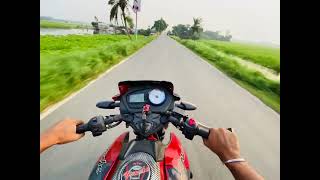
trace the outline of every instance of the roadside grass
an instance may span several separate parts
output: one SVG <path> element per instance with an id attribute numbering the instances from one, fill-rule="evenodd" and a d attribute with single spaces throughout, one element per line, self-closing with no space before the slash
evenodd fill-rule
<path id="1" fill-rule="evenodd" d="M 200 42 L 202 42 L 211 47 L 224 52 L 225 53 L 237 56 L 241 58 L 252 62 L 271 69 L 278 73 L 280 73 L 280 48 L 267 47 L 267 46 L 249 44 L 233 42 L 228 42 L 212 40 L 200 40 Z"/>
<path id="2" fill-rule="evenodd" d="M 98 48 L 99 47 L 110 45 L 110 43 L 112 43 L 124 41 L 128 41 L 128 36 L 124 35 L 68 35 L 64 36 L 48 35 L 41 35 L 40 38 L 40 54 L 43 55 L 56 55 L 67 54 L 71 52 L 79 50 L 79 51 Z"/>
<path id="3" fill-rule="evenodd" d="M 271 80 L 264 77 L 264 75 L 257 71 L 248 68 L 231 59 L 231 58 L 227 56 L 223 56 L 219 55 L 219 51 L 214 48 L 206 43 L 201 41 L 187 40 L 183 40 L 176 37 L 171 37 L 194 52 L 202 57 L 210 63 L 226 74 L 234 80 L 241 86 L 246 89 L 258 98 L 267 105 L 276 111 L 280 113 L 280 82 Z"/>
<path id="4" fill-rule="evenodd" d="M 233 80 L 237 82 L 239 85 L 247 90 L 252 94 L 257 97 L 263 102 L 274 110 L 280 113 L 280 96 L 277 95 L 273 93 L 267 92 L 269 91 L 264 91 L 251 86 L 251 85 L 247 83 L 233 78 Z"/>
<path id="5" fill-rule="evenodd" d="M 100 74 L 119 62 L 126 57 L 130 55 L 154 39 L 154 36 L 147 37 L 139 36 L 137 40 L 130 41 L 125 35 L 99 35 L 89 36 L 79 35 L 53 36 L 46 35 L 44 36 L 40 36 L 40 112 L 49 106 L 61 100 L 72 93 L 84 87 L 87 83 L 95 78 Z"/>
<path id="6" fill-rule="evenodd" d="M 40 28 L 49 28 L 66 29 L 82 29 L 91 28 L 91 25 L 87 24 L 89 25 L 77 23 L 60 22 L 56 21 L 42 20 L 40 20 L 40 21 Z"/>

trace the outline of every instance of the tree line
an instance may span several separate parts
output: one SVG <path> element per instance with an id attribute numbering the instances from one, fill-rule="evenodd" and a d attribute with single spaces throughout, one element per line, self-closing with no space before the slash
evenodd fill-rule
<path id="1" fill-rule="evenodd" d="M 129 37 L 131 40 L 130 34 L 134 33 L 133 32 L 132 29 L 134 28 L 134 24 L 133 20 L 130 16 L 130 11 L 131 7 L 129 7 L 129 0 L 108 0 L 108 5 L 110 5 L 111 6 L 110 15 L 109 17 L 111 22 L 114 21 L 118 26 L 119 22 L 119 15 L 122 24 L 125 28 L 126 29 L 126 33 Z M 165 30 L 168 26 L 168 24 L 162 18 L 159 20 L 155 21 L 153 26 L 151 28 L 145 29 L 140 29 L 138 30 L 138 34 L 148 36 L 152 33 L 152 29 L 153 29 L 157 32 L 161 32 Z"/>
<path id="2" fill-rule="evenodd" d="M 150 28 L 149 26 L 147 29 L 140 29 L 138 30 L 138 34 L 146 36 L 148 36 L 153 32 L 151 31 L 155 32 L 160 33 L 164 31 L 168 26 L 168 25 L 162 17 L 160 20 L 158 20 L 154 21 L 154 25 Z"/>
<path id="3" fill-rule="evenodd" d="M 177 36 L 183 39 L 192 39 L 194 40 L 202 38 L 205 39 L 211 39 L 225 41 L 231 41 L 232 36 L 228 30 L 226 35 L 221 35 L 219 31 L 203 31 L 202 24 L 202 18 L 193 18 L 193 25 L 191 26 L 187 24 L 186 25 L 182 24 L 177 25 L 172 27 L 172 31 L 169 31 L 168 34 Z M 118 26 L 119 14 L 123 26 L 125 27 L 126 33 L 131 40 L 130 34 L 133 33 L 132 29 L 134 28 L 134 24 L 133 20 L 130 16 L 130 11 L 131 7 L 129 7 L 129 0 L 108 0 L 108 5 L 111 5 L 110 15 L 109 17 L 111 22 L 115 21 Z M 162 17 L 160 20 L 155 21 L 153 26 L 146 29 L 139 29 L 138 34 L 148 36 L 153 33 L 151 31 L 158 32 L 163 32 L 169 26 Z M 131 28 L 131 30 L 128 29 Z"/>
<path id="4" fill-rule="evenodd" d="M 188 24 L 184 25 L 185 24 L 179 24 L 175 26 L 172 27 L 172 31 L 170 31 L 169 30 L 168 35 L 172 35 L 177 36 L 182 39 L 191 39 L 196 40 L 201 38 L 202 39 L 210 39 L 224 41 L 230 41 L 232 37 L 232 36 L 230 33 L 230 31 L 227 31 L 225 35 L 221 35 L 220 33 L 222 32 L 218 31 L 212 31 L 206 30 L 208 31 L 203 31 L 202 24 L 202 19 L 200 18 L 193 18 L 193 24 L 192 26 Z"/>

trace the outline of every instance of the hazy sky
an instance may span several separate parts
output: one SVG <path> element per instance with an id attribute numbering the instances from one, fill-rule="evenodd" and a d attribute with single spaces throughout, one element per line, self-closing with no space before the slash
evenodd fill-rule
<path id="1" fill-rule="evenodd" d="M 170 26 L 175 25 L 179 23 L 184 24 L 192 24 L 192 17 L 201 17 L 203 20 L 203 26 L 205 30 L 218 30 L 223 31 L 230 30 L 232 35 L 236 39 L 252 41 L 265 41 L 280 44 L 280 0 L 195 0 L 142 0 L 142 10 L 138 15 L 138 28 L 143 28 L 153 25 L 153 21 L 163 17 Z M 90 22 L 93 21 L 94 16 L 98 16 L 99 20 L 109 22 L 109 12 L 110 8 L 107 4 L 107 0 L 40 0 L 40 16 L 51 16 L 57 18 Z M 134 18 L 134 12 L 130 15 Z"/>

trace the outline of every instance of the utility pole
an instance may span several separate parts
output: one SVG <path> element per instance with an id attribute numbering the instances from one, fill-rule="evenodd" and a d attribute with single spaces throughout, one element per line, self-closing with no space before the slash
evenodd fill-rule
<path id="1" fill-rule="evenodd" d="M 141 5 L 141 0 L 134 0 L 133 7 L 132 8 L 136 15 L 135 31 L 136 41 L 137 39 L 138 30 L 137 27 L 137 13 L 141 11 L 141 7 L 140 9 Z"/>
<path id="2" fill-rule="evenodd" d="M 136 26 L 135 29 L 136 41 L 137 39 L 137 12 L 135 13 L 136 15 L 136 24 L 135 22 Z"/>

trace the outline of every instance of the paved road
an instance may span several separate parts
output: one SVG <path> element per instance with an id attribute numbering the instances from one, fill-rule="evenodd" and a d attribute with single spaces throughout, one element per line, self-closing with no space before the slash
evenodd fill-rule
<path id="1" fill-rule="evenodd" d="M 240 140 L 242 155 L 267 179 L 275 180 L 280 179 L 280 116 L 262 103 L 256 98 L 240 87 L 219 71 L 202 60 L 196 55 L 165 35 L 162 35 L 139 51 L 129 59 L 80 93 L 41 121 L 40 133 L 58 120 L 68 116 L 86 120 L 98 114 L 107 114 L 117 112 L 113 110 L 100 110 L 95 107 L 96 101 L 110 99 L 117 91 L 117 83 L 122 80 L 168 80 L 174 82 L 175 90 L 184 100 L 192 102 L 198 106 L 198 110 L 190 113 L 195 118 L 212 127 L 232 127 L 236 129 Z M 89 135 L 77 142 L 61 146 L 54 147 L 44 152 L 40 157 L 41 168 L 40 173 L 41 179 L 51 180 L 76 179 L 87 179 L 93 165 L 97 159 L 120 133 L 126 130 L 124 126 L 112 129 L 96 139 Z M 189 156 L 195 179 L 217 179 L 221 180 L 232 179 L 232 176 L 215 155 L 202 145 L 202 139 L 197 137 L 192 141 L 184 139 L 180 132 L 172 128 L 168 130 L 176 132 L 180 138 Z"/>

